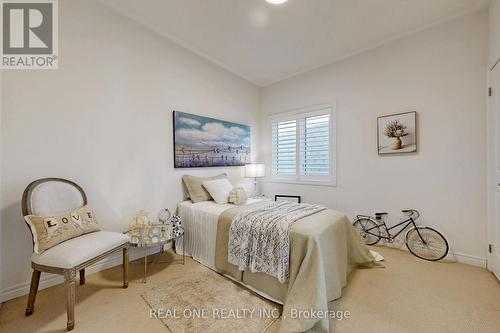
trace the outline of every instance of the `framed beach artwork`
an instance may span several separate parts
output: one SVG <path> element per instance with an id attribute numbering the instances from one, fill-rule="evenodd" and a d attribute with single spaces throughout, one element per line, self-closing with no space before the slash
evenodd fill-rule
<path id="1" fill-rule="evenodd" d="M 389 115 L 378 117 L 377 122 L 377 130 L 378 152 L 379 155 L 397 154 L 404 153 L 411 153 L 417 151 L 417 114 L 414 110 L 413 112 L 408 112 Z"/>
<path id="2" fill-rule="evenodd" d="M 251 139 L 251 131 L 250 126 L 206 117 L 177 111 L 173 111 L 174 140 L 174 168 L 206 167 L 242 166 L 251 162 L 251 153 L 250 149 Z"/>

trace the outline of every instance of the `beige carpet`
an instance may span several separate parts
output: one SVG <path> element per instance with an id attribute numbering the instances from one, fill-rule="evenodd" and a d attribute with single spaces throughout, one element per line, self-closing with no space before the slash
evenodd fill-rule
<path id="1" fill-rule="evenodd" d="M 185 275 L 167 281 L 153 288 L 142 295 L 145 300 L 151 307 L 153 316 L 159 318 L 173 333 L 196 332 L 212 333 L 229 332 L 251 333 L 258 332 L 265 332 L 270 325 L 279 318 L 281 311 L 277 305 L 264 299 L 224 277 L 200 265 L 200 267 Z"/>
<path id="2" fill-rule="evenodd" d="M 350 310 L 351 319 L 330 321 L 335 333 L 355 333 L 359 332 L 382 333 L 424 333 L 428 332 L 479 333 L 500 333 L 500 285 L 490 272 L 483 269 L 462 264 L 441 262 L 435 263 L 419 260 L 406 252 L 377 246 L 376 250 L 386 258 L 386 268 L 358 269 L 350 277 L 348 286 L 343 290 L 343 297 L 331 305 L 337 310 Z M 121 269 L 114 268 L 89 276 L 85 286 L 77 286 L 76 325 L 74 332 L 169 332 L 162 322 L 149 316 L 149 307 L 140 296 L 156 286 L 181 276 L 194 273 L 201 265 L 187 258 L 185 266 L 169 251 L 173 264 L 151 264 L 147 284 L 141 283 L 143 265 L 131 265 L 131 283 L 127 290 L 121 289 Z M 65 295 L 63 286 L 56 286 L 39 292 L 33 315 L 25 318 L 26 296 L 6 302 L 0 309 L 0 332 L 64 332 L 66 326 Z M 278 323 L 274 323 L 269 331 L 274 332 Z"/>

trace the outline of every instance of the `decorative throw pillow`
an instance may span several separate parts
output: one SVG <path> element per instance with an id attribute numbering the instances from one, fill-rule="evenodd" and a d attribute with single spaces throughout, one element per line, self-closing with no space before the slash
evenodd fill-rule
<path id="1" fill-rule="evenodd" d="M 189 197 L 193 203 L 212 200 L 212 198 L 207 190 L 202 185 L 204 181 L 226 178 L 228 174 L 224 173 L 213 177 L 199 177 L 188 175 L 184 175 L 182 178 L 188 192 Z"/>
<path id="2" fill-rule="evenodd" d="M 248 196 L 246 190 L 242 187 L 237 187 L 230 191 L 229 196 L 229 202 L 232 203 L 236 205 L 240 205 L 245 204 L 248 200 Z"/>
<path id="3" fill-rule="evenodd" d="M 69 239 L 77 237 L 83 234 L 100 230 L 95 218 L 93 210 L 87 205 L 86 206 L 65 212 L 56 214 L 43 216 L 33 215 L 28 215 L 24 217 L 30 227 L 33 236 L 34 244 L 34 252 L 38 254 L 56 245 Z"/>
<path id="4" fill-rule="evenodd" d="M 221 204 L 228 203 L 229 195 L 230 192 L 233 188 L 233 186 L 226 177 L 222 179 L 218 179 L 205 181 L 204 180 L 203 185 L 207 190 L 215 201 L 216 203 Z"/>
<path id="5" fill-rule="evenodd" d="M 83 234 L 89 233 L 101 230 L 95 218 L 95 215 L 93 209 L 88 205 L 87 205 L 77 210 L 83 217 L 82 226 Z"/>

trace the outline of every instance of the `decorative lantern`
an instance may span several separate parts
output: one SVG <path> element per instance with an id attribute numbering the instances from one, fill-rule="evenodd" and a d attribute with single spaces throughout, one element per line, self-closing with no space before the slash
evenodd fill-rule
<path id="1" fill-rule="evenodd" d="M 149 243 L 151 240 L 149 236 L 149 232 L 152 226 L 151 220 L 150 220 L 148 212 L 142 209 L 139 213 L 134 216 L 130 225 L 129 229 L 129 233 L 131 237 L 132 242 L 137 242 L 141 241 L 143 243 Z"/>
<path id="2" fill-rule="evenodd" d="M 146 228 L 146 229 L 152 224 L 149 218 L 149 215 L 147 211 L 143 210 L 142 210 L 136 215 L 135 215 L 133 219 L 130 227 L 133 228 Z"/>

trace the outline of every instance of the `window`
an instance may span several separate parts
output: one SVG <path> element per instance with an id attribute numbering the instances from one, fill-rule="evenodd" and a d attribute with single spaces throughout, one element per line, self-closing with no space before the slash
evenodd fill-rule
<path id="1" fill-rule="evenodd" d="M 271 117 L 272 129 L 272 180 L 285 182 L 335 186 L 334 153 L 334 111 L 332 105 L 304 109 Z"/>

